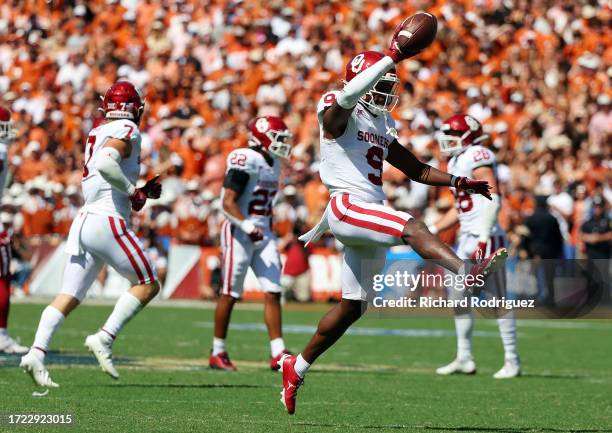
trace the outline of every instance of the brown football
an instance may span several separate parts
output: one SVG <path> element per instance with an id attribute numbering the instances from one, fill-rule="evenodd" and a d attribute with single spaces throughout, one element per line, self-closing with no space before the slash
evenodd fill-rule
<path id="1" fill-rule="evenodd" d="M 435 16 L 426 12 L 420 12 L 407 18 L 401 25 L 396 39 L 398 47 L 403 53 L 408 53 L 419 52 L 426 48 L 434 41 L 437 31 L 437 20 Z"/>

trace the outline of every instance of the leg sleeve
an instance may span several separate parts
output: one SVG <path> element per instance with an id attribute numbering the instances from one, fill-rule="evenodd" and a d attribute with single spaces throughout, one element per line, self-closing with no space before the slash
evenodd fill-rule
<path id="1" fill-rule="evenodd" d="M 87 251 L 82 254 L 77 256 L 69 256 L 64 272 L 61 293 L 69 295 L 77 299 L 81 302 L 85 297 L 90 287 L 100 271 L 104 263 L 104 261 Z"/>

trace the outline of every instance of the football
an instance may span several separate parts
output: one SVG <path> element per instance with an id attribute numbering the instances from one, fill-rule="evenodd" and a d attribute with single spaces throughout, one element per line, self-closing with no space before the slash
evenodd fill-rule
<path id="1" fill-rule="evenodd" d="M 429 46 L 434 40 L 437 32 L 437 20 L 435 16 L 426 12 L 420 12 L 409 17 L 400 24 L 397 36 L 397 45 L 401 52 L 405 53 L 418 52 L 423 50 Z"/>

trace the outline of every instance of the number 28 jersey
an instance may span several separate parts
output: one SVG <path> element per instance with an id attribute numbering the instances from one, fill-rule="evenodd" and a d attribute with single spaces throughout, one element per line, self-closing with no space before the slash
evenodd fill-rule
<path id="1" fill-rule="evenodd" d="M 387 156 L 389 146 L 395 138 L 391 133 L 395 125 L 394 121 L 388 113 L 383 113 L 377 116 L 370 113 L 360 101 L 350 115 L 346 129 L 340 137 L 333 139 L 324 137 L 323 118 L 324 110 L 335 102 L 338 91 L 332 91 L 323 95 L 318 104 L 317 111 L 320 133 L 320 153 L 321 157 L 320 170 L 321 180 L 329 191 L 332 197 L 341 193 L 347 193 L 358 197 L 365 201 L 381 202 L 386 199 L 382 186 L 382 175 L 383 163 Z"/>
<path id="2" fill-rule="evenodd" d="M 494 172 L 495 178 L 497 178 L 496 161 L 494 153 L 489 149 L 479 145 L 474 145 L 468 147 L 461 153 L 452 157 L 449 161 L 448 166 L 449 173 L 458 176 L 473 177 L 473 171 L 479 167 L 490 166 Z M 452 187 L 453 193 L 455 197 L 455 205 L 458 211 L 460 227 L 460 233 L 465 234 L 479 234 L 481 221 L 478 216 L 482 209 L 483 205 L 487 203 L 488 199 L 481 195 L 477 194 L 469 194 L 464 191 L 458 191 Z"/>
<path id="3" fill-rule="evenodd" d="M 241 148 L 233 151 L 228 155 L 227 162 L 227 172 L 231 169 L 243 171 L 249 175 L 249 180 L 245 188 L 239 198 L 237 203 L 242 214 L 257 226 L 263 229 L 269 229 L 270 227 L 272 212 L 272 205 L 278 189 L 280 170 L 280 160 L 271 157 L 272 165 L 270 165 L 264 156 L 259 152 L 250 148 Z"/>
<path id="4" fill-rule="evenodd" d="M 141 136 L 137 125 L 129 119 L 121 119 L 105 123 L 91 130 L 88 136 L 85 149 L 85 163 L 82 181 L 82 189 L 85 201 L 85 206 L 90 213 L 119 217 L 128 220 L 131 212 L 131 205 L 128 195 L 112 187 L 99 173 L 95 167 L 96 154 L 103 148 L 107 140 L 111 138 L 130 141 L 132 146 L 131 154 L 127 158 L 123 158 L 119 164 L 123 173 L 132 184 L 136 184 L 140 173 Z"/>

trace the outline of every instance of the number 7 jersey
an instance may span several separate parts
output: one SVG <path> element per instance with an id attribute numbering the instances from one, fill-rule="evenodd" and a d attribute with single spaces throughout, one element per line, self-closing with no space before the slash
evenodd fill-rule
<path id="1" fill-rule="evenodd" d="M 278 188 L 280 172 L 280 160 L 271 157 L 272 165 L 270 165 L 264 156 L 259 152 L 250 148 L 241 148 L 233 151 L 228 155 L 227 162 L 227 172 L 231 169 L 243 171 L 249 175 L 249 180 L 237 202 L 240 210 L 243 215 L 257 226 L 263 229 L 269 229 L 271 224 L 272 209 L 273 201 L 276 195 Z"/>
<path id="2" fill-rule="evenodd" d="M 383 113 L 374 117 L 360 101 L 350 115 L 346 129 L 342 135 L 334 140 L 324 137 L 323 122 L 324 110 L 329 107 L 336 101 L 337 90 L 324 94 L 318 104 L 317 111 L 320 133 L 320 153 L 321 157 L 320 172 L 321 179 L 329 191 L 332 197 L 341 193 L 347 193 L 358 197 L 367 202 L 381 202 L 386 199 L 382 186 L 382 175 L 383 163 L 387 156 L 389 146 L 395 138 L 391 131 L 394 131 L 394 121 L 388 113 Z"/>
<path id="3" fill-rule="evenodd" d="M 99 173 L 95 167 L 95 159 L 97 154 L 104 146 L 107 140 L 111 138 L 122 140 L 130 140 L 132 147 L 130 156 L 121 160 L 120 166 L 124 174 L 132 184 L 136 184 L 140 173 L 141 136 L 137 125 L 129 119 L 121 119 L 104 123 L 91 130 L 87 139 L 84 158 L 85 162 L 83 173 L 82 188 L 87 211 L 96 214 L 118 217 L 128 220 L 131 212 L 131 205 L 128 195 L 112 187 Z"/>

